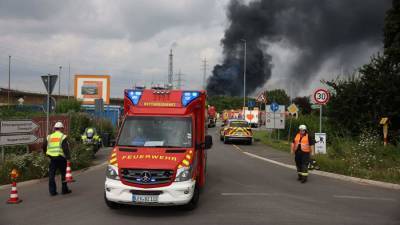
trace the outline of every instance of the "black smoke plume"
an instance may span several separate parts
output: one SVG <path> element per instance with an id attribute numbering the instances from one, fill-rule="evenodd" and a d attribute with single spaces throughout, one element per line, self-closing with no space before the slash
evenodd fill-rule
<path id="1" fill-rule="evenodd" d="M 266 83 L 271 76 L 272 64 L 272 58 L 268 51 L 268 43 L 285 42 L 290 46 L 299 50 L 300 54 L 299 60 L 290 66 L 290 74 L 281 74 L 277 76 L 288 76 L 295 80 L 295 85 L 300 88 L 305 87 L 321 68 L 325 61 L 335 56 L 342 65 L 353 68 L 360 65 L 350 65 L 354 58 L 359 57 L 358 51 L 363 47 L 380 46 L 383 38 L 383 24 L 385 13 L 391 6 L 391 0 L 263 0 L 253 1 L 247 4 L 239 0 L 231 0 L 227 9 L 227 14 L 229 25 L 222 40 L 224 58 L 222 64 L 214 67 L 212 76 L 208 79 L 207 90 L 210 95 L 220 95 L 243 96 L 243 40 L 246 40 L 247 46 L 246 93 L 251 93 Z"/>

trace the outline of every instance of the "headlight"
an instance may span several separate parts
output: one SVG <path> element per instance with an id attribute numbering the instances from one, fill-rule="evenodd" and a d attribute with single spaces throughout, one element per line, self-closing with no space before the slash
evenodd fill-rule
<path id="1" fill-rule="evenodd" d="M 179 182 L 186 181 L 190 179 L 191 179 L 192 175 L 192 168 L 190 167 L 182 167 L 178 169 L 176 175 L 175 182 Z"/>
<path id="2" fill-rule="evenodd" d="M 118 168 L 114 166 L 110 165 L 108 165 L 106 172 L 106 176 L 107 178 L 115 180 L 119 180 L 120 179 L 118 175 Z"/>

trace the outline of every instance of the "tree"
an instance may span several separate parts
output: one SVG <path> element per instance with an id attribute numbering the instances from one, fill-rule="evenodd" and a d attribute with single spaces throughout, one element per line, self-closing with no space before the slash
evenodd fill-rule
<path id="1" fill-rule="evenodd" d="M 266 95 L 267 103 L 269 104 L 273 102 L 275 102 L 281 105 L 283 105 L 288 106 L 290 102 L 290 98 L 285 91 L 286 90 L 280 89 L 274 89 L 276 90 L 266 91 L 264 93 L 265 97 Z"/>
<path id="2" fill-rule="evenodd" d="M 399 29 L 400 21 L 400 0 L 393 0 L 393 4 L 392 2 L 393 7 L 389 10 L 388 11 L 385 18 L 384 33 L 384 54 L 389 57 L 392 61 L 394 60 L 398 62 L 400 62 L 399 57 L 400 59 L 400 27 Z"/>
<path id="3" fill-rule="evenodd" d="M 207 103 L 209 105 L 215 106 L 217 111 L 221 111 L 227 109 L 241 109 L 243 105 L 243 98 L 239 97 L 221 96 L 213 96 L 208 98 Z"/>
<path id="4" fill-rule="evenodd" d="M 297 97 L 293 99 L 293 103 L 297 105 L 298 106 L 300 111 L 303 115 L 308 114 L 310 114 L 312 110 L 311 107 L 310 98 L 306 96 L 302 97 Z"/>
<path id="5" fill-rule="evenodd" d="M 400 0 L 394 0 L 392 9 L 388 10 L 385 20 L 384 33 L 384 53 L 373 56 L 368 64 L 366 64 L 359 69 L 360 76 L 354 75 L 347 79 L 335 80 L 326 83 L 336 91 L 328 105 L 328 115 L 333 123 L 345 128 L 353 134 L 358 135 L 363 127 L 378 128 L 379 124 L 379 120 L 383 117 L 389 117 L 391 124 L 389 127 L 392 134 L 397 133 L 400 128 L 400 31 Z"/>

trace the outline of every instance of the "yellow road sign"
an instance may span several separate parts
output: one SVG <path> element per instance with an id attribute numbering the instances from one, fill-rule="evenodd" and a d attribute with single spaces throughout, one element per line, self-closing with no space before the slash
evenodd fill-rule
<path id="1" fill-rule="evenodd" d="M 291 104 L 288 108 L 288 112 L 292 114 L 294 114 L 298 112 L 299 111 L 298 107 L 294 104 Z"/>

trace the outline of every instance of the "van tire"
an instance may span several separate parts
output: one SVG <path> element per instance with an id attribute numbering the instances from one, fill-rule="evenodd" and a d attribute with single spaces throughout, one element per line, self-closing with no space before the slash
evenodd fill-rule
<path id="1" fill-rule="evenodd" d="M 224 138 L 224 144 L 228 144 L 229 142 L 227 138 L 225 136 Z"/>
<path id="2" fill-rule="evenodd" d="M 122 205 L 108 200 L 106 197 L 106 193 L 104 191 L 104 198 L 105 202 L 108 207 L 109 208 L 114 210 L 119 209 L 123 206 Z"/>
<path id="3" fill-rule="evenodd" d="M 193 210 L 197 208 L 200 197 L 200 190 L 198 186 L 196 184 L 192 199 L 187 204 L 183 205 L 184 210 L 188 210 L 189 211 Z"/>

